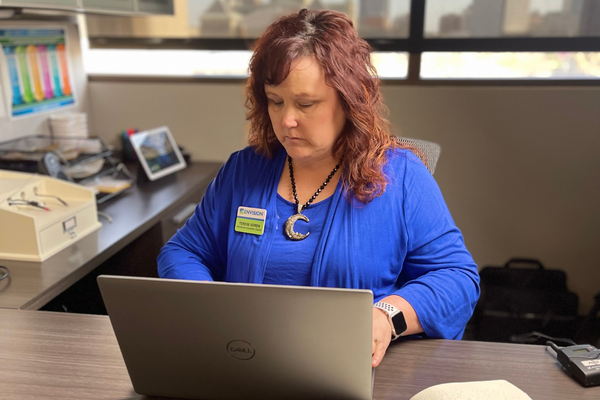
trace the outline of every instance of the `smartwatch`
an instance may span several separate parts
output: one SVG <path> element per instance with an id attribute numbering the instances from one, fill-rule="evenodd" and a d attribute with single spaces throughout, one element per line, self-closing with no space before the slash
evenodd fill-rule
<path id="1" fill-rule="evenodd" d="M 382 302 L 378 302 L 374 304 L 374 308 L 377 308 L 383 311 L 387 316 L 391 326 L 392 330 L 392 340 L 395 340 L 400 337 L 403 332 L 407 330 L 407 325 L 403 314 L 401 310 L 392 305 L 388 303 Z"/>

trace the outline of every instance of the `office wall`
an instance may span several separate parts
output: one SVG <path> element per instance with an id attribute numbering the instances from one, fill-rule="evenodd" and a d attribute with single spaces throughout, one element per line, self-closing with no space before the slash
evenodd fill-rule
<path id="1" fill-rule="evenodd" d="M 177 142 L 191 152 L 194 159 L 224 161 L 230 153 L 245 146 L 244 88 L 242 84 L 210 83 L 199 84 L 187 83 L 139 83 L 117 82 L 89 82 L 90 92 L 90 105 L 94 119 L 92 133 L 101 136 L 111 144 L 120 147 L 119 132 L 130 127 L 143 130 L 164 125 L 168 125 Z"/>
<path id="2" fill-rule="evenodd" d="M 3 102 L 6 109 L 5 113 L 0 113 L 4 117 L 0 117 L 0 142 L 28 135 L 39 134 L 50 134 L 47 119 L 50 114 L 71 111 L 88 111 L 87 77 L 84 71 L 82 59 L 79 34 L 75 19 L 67 16 L 61 17 L 48 16 L 48 20 L 35 19 L 14 21 L 8 20 L 0 22 L 0 29 L 15 28 L 42 28 L 67 27 L 67 45 L 70 58 L 70 66 L 73 79 L 75 97 L 77 102 L 75 106 L 48 112 L 35 116 L 16 119 L 11 121 L 8 116 L 9 99 L 4 98 L 4 85 L 8 83 L 7 71 L 3 71 L 0 64 L 0 97 L 3 97 Z"/>
<path id="3" fill-rule="evenodd" d="M 600 88 L 546 88 L 508 87 L 502 88 L 385 86 L 383 92 L 390 111 L 390 119 L 400 135 L 434 141 L 442 145 L 442 153 L 435 176 L 456 222 L 464 234 L 467 246 L 480 266 L 503 264 L 510 257 L 537 257 L 548 267 L 567 270 L 569 287 L 579 294 L 582 314 L 590 309 L 594 295 L 600 291 L 600 112 Z M 118 131 L 127 127 L 148 128 L 165 124 L 170 126 L 178 141 L 189 149 L 196 160 L 225 160 L 229 153 L 244 146 L 245 126 L 243 99 L 243 84 L 205 83 L 135 83 L 90 81 L 90 103 L 95 123 L 93 131 L 114 143 Z"/>
<path id="4" fill-rule="evenodd" d="M 435 141 L 442 145 L 442 154 L 435 175 L 454 218 L 464 234 L 467 245 L 479 266 L 501 265 L 510 257 L 538 257 L 548 268 L 559 268 L 567 271 L 569 288 L 580 295 L 581 313 L 587 313 L 592 305 L 594 295 L 600 291 L 600 116 L 597 111 L 600 107 L 600 88 L 396 88 L 385 90 L 393 122 L 402 129 L 402 135 Z"/>

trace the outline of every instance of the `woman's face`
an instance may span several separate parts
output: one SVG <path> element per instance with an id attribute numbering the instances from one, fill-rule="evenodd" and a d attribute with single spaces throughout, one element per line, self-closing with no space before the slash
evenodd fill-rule
<path id="1" fill-rule="evenodd" d="M 326 84 L 324 72 L 319 63 L 312 57 L 303 57 L 292 64 L 292 68 L 287 78 L 277 86 L 265 85 L 265 92 L 268 98 L 268 111 L 275 134 L 290 156 L 297 161 L 329 161 L 332 156 L 331 152 L 333 145 L 343 129 L 346 119 L 336 90 Z"/>

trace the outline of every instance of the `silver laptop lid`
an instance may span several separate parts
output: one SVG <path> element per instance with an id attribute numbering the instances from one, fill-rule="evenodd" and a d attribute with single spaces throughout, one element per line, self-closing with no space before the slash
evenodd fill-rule
<path id="1" fill-rule="evenodd" d="M 98 281 L 107 310 L 135 390 L 139 394 L 196 399 L 298 399 L 319 398 L 369 400 L 372 394 L 371 375 L 372 309 L 373 300 L 371 291 L 340 289 L 224 283 L 108 276 L 99 276 Z"/>

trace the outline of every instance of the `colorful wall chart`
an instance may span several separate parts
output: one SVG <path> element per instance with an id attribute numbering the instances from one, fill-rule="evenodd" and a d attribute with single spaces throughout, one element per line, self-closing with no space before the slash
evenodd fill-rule
<path id="1" fill-rule="evenodd" d="M 66 43 L 66 34 L 65 29 L 0 29 L 0 49 L 3 54 L 6 64 L 4 69 L 8 71 L 7 103 L 11 104 L 11 117 L 27 116 L 74 105 L 75 101 L 73 93 L 73 81 L 70 74 Z"/>

